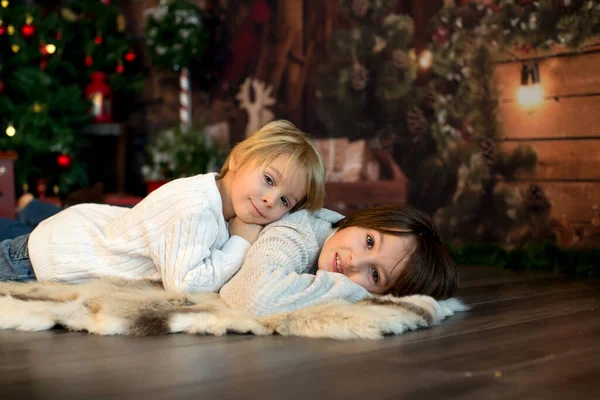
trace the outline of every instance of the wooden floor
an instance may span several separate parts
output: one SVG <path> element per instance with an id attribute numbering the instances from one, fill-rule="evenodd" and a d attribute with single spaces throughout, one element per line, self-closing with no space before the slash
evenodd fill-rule
<path id="1" fill-rule="evenodd" d="M 436 327 L 378 341 L 341 341 L 278 337 L 231 336 L 227 337 L 198 337 L 183 335 L 142 338 L 93 336 L 81 333 L 69 333 L 59 329 L 38 333 L 0 331 L 0 399 L 7 399 L 248 399 L 288 398 L 293 399 L 506 399 L 600 399 L 600 282 L 596 280 L 574 280 L 547 274 L 521 274 L 489 268 L 462 268 L 460 296 L 474 308 L 466 313 L 453 317 Z"/>

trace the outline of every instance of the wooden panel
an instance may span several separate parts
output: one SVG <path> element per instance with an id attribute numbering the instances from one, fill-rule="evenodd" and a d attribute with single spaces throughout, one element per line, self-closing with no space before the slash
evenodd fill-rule
<path id="1" fill-rule="evenodd" d="M 597 207 L 600 207 L 600 182 L 565 182 L 549 181 L 547 182 L 536 182 L 539 186 L 543 188 L 552 205 L 552 215 L 560 219 L 565 218 L 571 222 L 577 222 L 590 223 L 593 218 L 599 216 Z M 525 189 L 529 186 L 529 182 L 523 182 L 516 185 Z M 596 210 L 592 209 L 596 206 Z"/>
<path id="2" fill-rule="evenodd" d="M 348 211 L 363 207 L 384 204 L 405 203 L 407 194 L 405 181 L 399 180 L 380 180 L 378 181 L 361 181 L 348 183 L 328 182 L 326 185 L 326 207 L 344 213 L 347 209 Z"/>
<path id="3" fill-rule="evenodd" d="M 588 53 L 562 57 L 557 57 L 545 59 L 538 61 L 540 80 L 545 96 L 553 96 L 595 93 L 600 93 L 600 72 L 598 68 L 600 64 L 600 53 Z M 521 79 L 521 62 L 498 64 L 495 69 L 495 78 L 502 98 L 515 98 Z"/>
<path id="4" fill-rule="evenodd" d="M 538 158 L 538 163 L 535 178 L 540 179 L 559 179 L 600 180 L 600 138 L 591 140 L 545 141 L 509 142 L 500 144 L 502 148 L 511 151 L 519 144 L 530 145 L 536 151 Z"/>
<path id="5" fill-rule="evenodd" d="M 572 137 L 600 137 L 600 99 L 600 95 L 590 97 L 561 98 L 558 102 L 554 100 L 546 100 L 534 108 L 526 109 L 521 106 L 515 101 L 501 103 L 499 115 L 502 126 L 504 137 L 508 139 L 513 138 L 541 138 Z"/>

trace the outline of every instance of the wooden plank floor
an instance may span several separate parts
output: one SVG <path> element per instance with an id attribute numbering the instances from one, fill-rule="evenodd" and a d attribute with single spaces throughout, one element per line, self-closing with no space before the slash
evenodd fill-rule
<path id="1" fill-rule="evenodd" d="M 436 327 L 378 341 L 340 341 L 277 337 L 230 336 L 226 337 L 196 337 L 187 335 L 141 338 L 96 336 L 55 330 L 36 333 L 0 331 L 0 399 L 186 399 L 191 398 L 214 399 L 331 399 L 335 398 L 354 399 L 600 399 L 600 281 L 571 279 L 550 274 L 517 273 L 489 268 L 462 268 L 460 296 L 473 307 L 471 311 L 453 317 Z"/>

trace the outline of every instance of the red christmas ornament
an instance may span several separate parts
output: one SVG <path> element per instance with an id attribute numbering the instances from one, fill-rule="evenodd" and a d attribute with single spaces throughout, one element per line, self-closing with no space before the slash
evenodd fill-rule
<path id="1" fill-rule="evenodd" d="M 120 74 L 122 74 L 125 70 L 124 66 L 122 64 L 118 64 L 116 68 L 116 72 Z"/>
<path id="2" fill-rule="evenodd" d="M 94 41 L 97 45 L 101 45 L 103 42 L 103 38 L 100 36 L 96 36 L 94 40 Z"/>
<path id="3" fill-rule="evenodd" d="M 450 29 L 444 26 L 439 26 L 432 37 L 435 42 L 439 45 L 446 43 L 450 35 Z"/>
<path id="4" fill-rule="evenodd" d="M 63 36 L 62 32 L 58 31 L 60 32 L 57 32 L 55 37 L 56 37 L 57 40 L 62 40 Z"/>
<path id="5" fill-rule="evenodd" d="M 125 60 L 131 62 L 135 60 L 136 56 L 136 55 L 133 51 L 129 51 L 129 52 L 125 54 Z"/>
<path id="6" fill-rule="evenodd" d="M 112 0 L 101 0 L 102 3 L 108 6 L 109 4 L 110 6 L 111 1 Z"/>
<path id="7" fill-rule="evenodd" d="M 43 55 L 47 55 L 49 54 L 46 48 L 46 44 L 42 43 L 41 42 L 39 46 L 40 52 Z"/>
<path id="8" fill-rule="evenodd" d="M 85 58 L 85 62 L 86 66 L 91 67 L 93 64 L 93 57 L 91 55 L 87 55 Z"/>
<path id="9" fill-rule="evenodd" d="M 533 45 L 530 43 L 523 43 L 521 44 L 516 44 L 515 47 L 515 51 L 519 53 L 528 54 L 533 50 Z"/>
<path id="10" fill-rule="evenodd" d="M 40 68 L 41 70 L 45 70 L 47 68 L 48 64 L 48 60 L 45 59 L 40 62 Z"/>
<path id="11" fill-rule="evenodd" d="M 22 35 L 27 38 L 29 38 L 33 36 L 35 34 L 36 30 L 35 26 L 34 26 L 30 24 L 25 24 L 27 25 L 22 26 L 21 31 Z"/>
<path id="12" fill-rule="evenodd" d="M 112 122 L 112 90 L 106 82 L 106 74 L 102 72 L 93 72 L 91 75 L 92 82 L 85 88 L 85 98 L 93 103 L 90 112 L 94 116 L 93 120 L 98 123 Z"/>
<path id="13" fill-rule="evenodd" d="M 72 161 L 71 157 L 67 154 L 60 154 L 57 158 L 57 163 L 60 167 L 65 168 L 71 167 Z"/>
<path id="14" fill-rule="evenodd" d="M 0 25 L 0 35 L 3 35 L 5 33 L 6 29 L 4 26 Z"/>

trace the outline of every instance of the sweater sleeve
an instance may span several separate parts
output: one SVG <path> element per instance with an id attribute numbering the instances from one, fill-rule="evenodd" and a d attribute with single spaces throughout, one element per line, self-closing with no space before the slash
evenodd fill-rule
<path id="1" fill-rule="evenodd" d="M 320 249 L 314 236 L 307 232 L 287 226 L 277 226 L 277 228 L 263 230 L 259 238 L 250 249 L 239 273 L 232 278 L 223 288 L 220 293 L 224 301 L 232 308 L 245 310 L 259 316 L 263 316 L 275 313 L 290 311 L 338 299 L 344 299 L 354 302 L 370 296 L 366 290 L 353 282 L 344 275 L 325 271 L 318 271 L 316 275 L 304 273 L 315 261 Z"/>
<path id="2" fill-rule="evenodd" d="M 158 246 L 155 262 L 159 268 L 165 289 L 183 292 L 201 292 L 218 291 L 239 269 L 250 246 L 246 240 L 238 236 L 231 236 L 220 249 L 214 248 L 219 229 L 215 216 L 208 206 L 200 210 L 196 208 L 190 209 L 182 209 L 172 215 L 162 231 L 164 236 L 164 246 Z"/>

